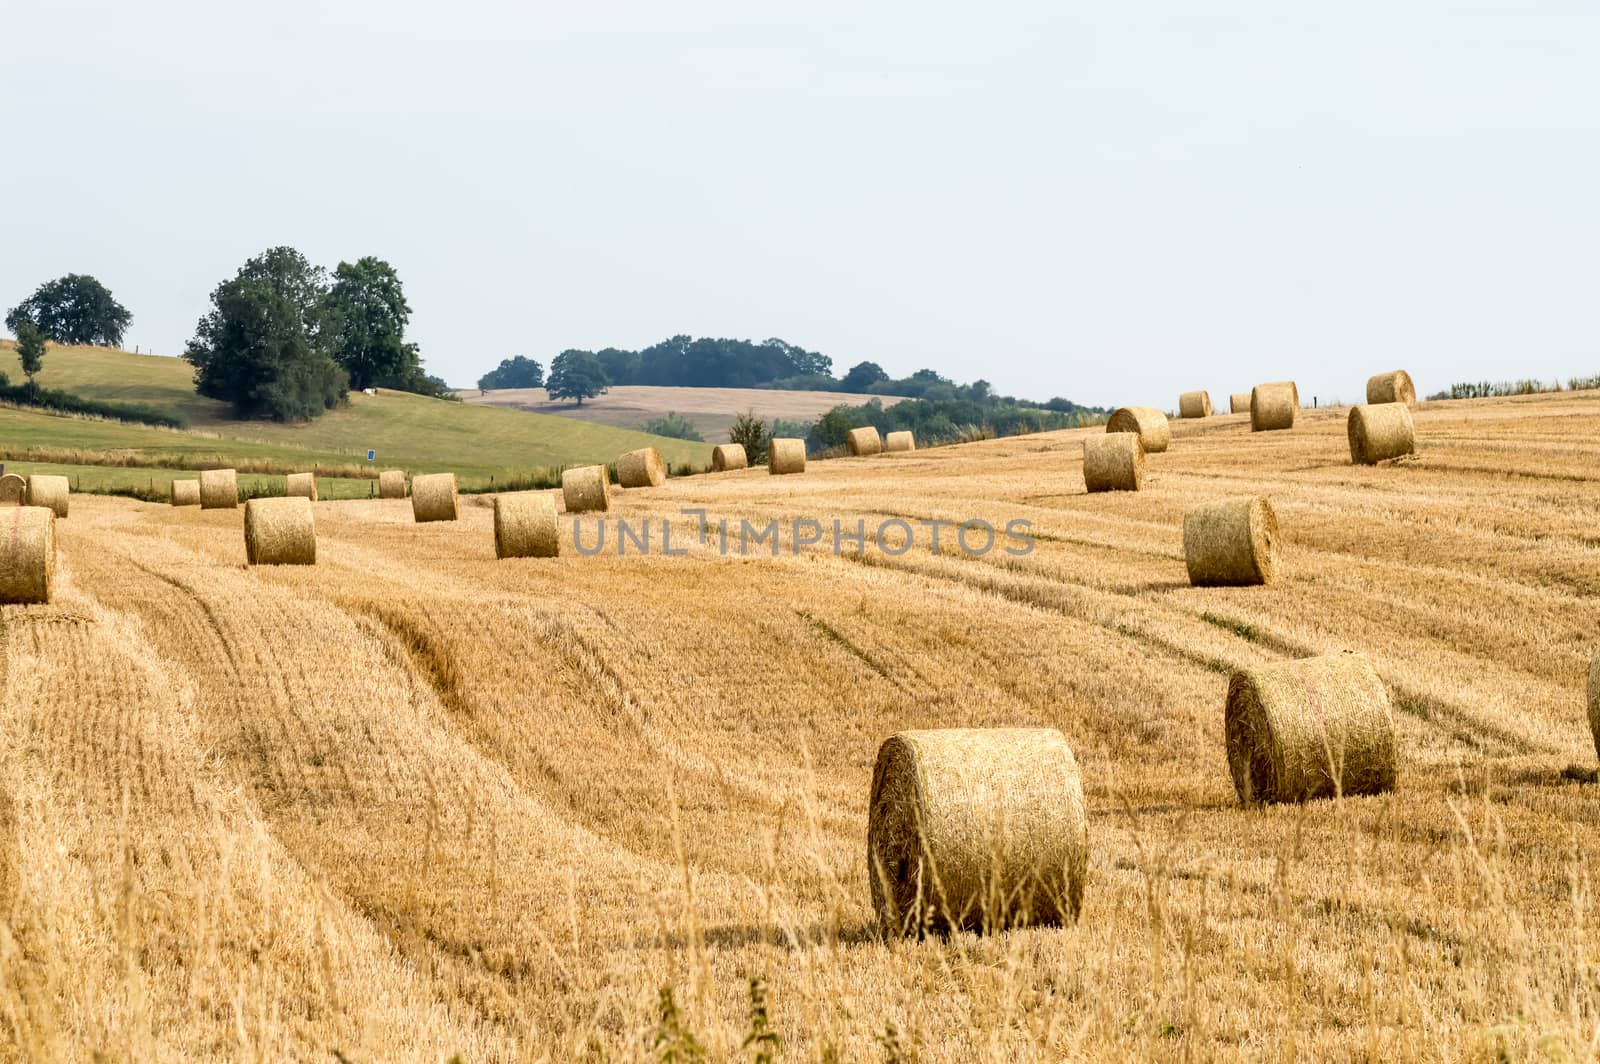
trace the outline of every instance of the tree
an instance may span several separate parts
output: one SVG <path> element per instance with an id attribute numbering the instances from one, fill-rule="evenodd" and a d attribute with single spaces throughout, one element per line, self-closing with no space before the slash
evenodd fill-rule
<path id="1" fill-rule="evenodd" d="M 728 433 L 730 443 L 743 445 L 749 463 L 753 466 L 765 462 L 768 440 L 768 431 L 764 420 L 755 416 L 751 410 L 737 415 Z"/>
<path id="2" fill-rule="evenodd" d="M 41 285 L 35 292 L 7 314 L 5 325 L 16 334 L 22 322 L 31 323 L 43 333 L 46 339 L 62 344 L 119 346 L 132 316 L 97 279 L 88 275 L 70 274 Z"/>
<path id="3" fill-rule="evenodd" d="M 593 352 L 568 349 L 557 356 L 552 363 L 546 386 L 550 399 L 574 399 L 580 408 L 585 398 L 593 398 L 608 391 L 609 381 L 599 360 Z"/>
<path id="4" fill-rule="evenodd" d="M 502 361 L 496 369 L 490 371 L 479 378 L 477 383 L 480 389 L 538 388 L 544 386 L 544 368 L 538 361 L 519 355 Z"/>
<path id="5" fill-rule="evenodd" d="M 418 348 L 403 339 L 411 310 L 404 297 L 402 284 L 391 264 L 369 255 L 353 263 L 341 262 L 336 269 L 332 286 L 327 292 L 325 314 L 330 330 L 330 355 L 348 374 L 350 386 L 359 389 L 381 386 L 414 391 L 422 375 Z"/>
<path id="6" fill-rule="evenodd" d="M 295 248 L 276 247 L 248 261 L 233 278 L 220 284 L 211 295 L 213 309 L 201 318 L 183 357 L 196 367 L 196 389 L 199 394 L 231 403 L 236 417 L 287 420 L 314 417 L 345 398 L 347 376 L 329 355 L 331 332 L 328 326 L 326 272 L 311 265 Z"/>
<path id="7" fill-rule="evenodd" d="M 46 350 L 44 332 L 30 321 L 22 321 L 15 326 L 17 341 L 17 352 L 22 369 L 28 378 L 30 390 L 35 388 L 35 377 L 42 367 L 42 360 Z"/>
<path id="8" fill-rule="evenodd" d="M 840 383 L 842 390 L 853 392 L 865 392 L 872 384 L 891 379 L 881 366 L 872 361 L 863 361 L 850 369 Z"/>

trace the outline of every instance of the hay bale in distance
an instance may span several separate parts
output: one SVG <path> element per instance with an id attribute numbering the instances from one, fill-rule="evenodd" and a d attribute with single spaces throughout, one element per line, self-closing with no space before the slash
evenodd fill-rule
<path id="1" fill-rule="evenodd" d="M 497 495 L 494 500 L 494 533 L 497 559 L 528 557 L 557 557 L 559 553 L 559 526 L 554 499 L 547 491 L 529 491 Z"/>
<path id="2" fill-rule="evenodd" d="M 200 485 L 198 479 L 174 479 L 170 485 L 170 501 L 172 506 L 198 506 L 201 500 L 200 495 Z"/>
<path id="3" fill-rule="evenodd" d="M 201 509 L 238 508 L 238 490 L 235 470 L 231 469 L 203 470 L 199 475 L 200 497 Z"/>
<path id="4" fill-rule="evenodd" d="M 1087 490 L 1092 493 L 1106 491 L 1139 491 L 1142 487 L 1145 464 L 1145 456 L 1139 433 L 1109 433 L 1104 435 L 1090 435 L 1083 438 L 1083 472 Z"/>
<path id="5" fill-rule="evenodd" d="M 955 928 L 990 930 L 1029 925 L 1066 925 L 1078 919 L 1088 860 L 1087 819 L 1078 764 L 1060 731 L 1046 728 L 908 730 L 886 739 L 878 752 L 869 799 L 868 872 L 874 907 L 883 930 L 894 935 Z"/>
<path id="6" fill-rule="evenodd" d="M 250 499 L 245 504 L 244 532 L 248 565 L 310 565 L 316 562 L 316 540 L 311 500 L 302 496 Z"/>
<path id="7" fill-rule="evenodd" d="M 1180 394 L 1179 407 L 1180 418 L 1187 419 L 1203 418 L 1211 416 L 1213 411 L 1212 403 L 1208 391 L 1201 390 Z"/>
<path id="8" fill-rule="evenodd" d="M 848 430 L 846 441 L 850 454 L 854 456 L 870 456 L 880 454 L 883 450 L 883 442 L 876 427 L 868 426 Z"/>
<path id="9" fill-rule="evenodd" d="M 562 473 L 562 487 L 564 507 L 568 514 L 594 511 L 604 511 L 608 509 L 608 473 L 604 465 L 569 468 Z"/>
<path id="10" fill-rule="evenodd" d="M 628 452 L 619 457 L 617 464 L 618 482 L 623 488 L 656 487 L 663 483 L 667 476 L 667 468 L 659 452 L 653 446 Z"/>
<path id="11" fill-rule="evenodd" d="M 456 478 L 453 472 L 413 476 L 411 486 L 414 522 L 455 521 L 458 515 Z"/>
<path id="12" fill-rule="evenodd" d="M 15 474 L 4 474 L 0 479 L 0 505 L 21 506 L 26 504 L 27 490 L 26 480 L 22 476 Z"/>
<path id="13" fill-rule="evenodd" d="M 1256 386 L 1252 391 L 1250 412 L 1252 431 L 1272 431 L 1292 428 L 1298 406 L 1297 386 L 1292 382 L 1275 382 Z"/>
<path id="14" fill-rule="evenodd" d="M 318 492 L 315 473 L 294 473 L 286 476 L 286 495 L 290 497 L 304 497 L 314 502 L 318 500 Z"/>
<path id="15" fill-rule="evenodd" d="M 1243 413 L 1249 413 L 1251 402 L 1251 393 L 1234 393 L 1230 395 L 1230 412 L 1234 414 Z"/>
<path id="16" fill-rule="evenodd" d="M 1278 525 L 1274 510 L 1266 498 L 1257 496 L 1224 500 L 1195 506 L 1185 513 L 1183 538 L 1186 564 L 1191 584 L 1195 586 L 1242 586 L 1268 584 L 1274 580 L 1278 567 Z"/>
<path id="17" fill-rule="evenodd" d="M 747 454 L 743 445 L 729 443 L 714 447 L 712 455 L 712 471 L 727 471 L 747 468 L 748 464 Z"/>
<path id="18" fill-rule="evenodd" d="M 806 462 L 806 447 L 804 439 L 788 438 L 777 438 L 770 441 L 768 460 L 769 473 L 775 475 L 798 473 L 804 473 Z"/>
<path id="19" fill-rule="evenodd" d="M 911 452 L 916 449 L 914 433 L 908 430 L 889 432 L 885 438 L 885 451 L 891 453 Z"/>
<path id="20" fill-rule="evenodd" d="M 1589 721 L 1598 756 L 1600 756 L 1600 651 L 1597 651 L 1590 665 L 1587 688 Z"/>
<path id="21" fill-rule="evenodd" d="M 1414 424 L 1410 408 L 1403 401 L 1351 407 L 1347 428 L 1351 456 L 1353 464 L 1373 464 L 1415 452 Z"/>
<path id="22" fill-rule="evenodd" d="M 1408 406 L 1415 406 L 1417 401 L 1414 383 L 1407 372 L 1403 369 L 1370 376 L 1366 386 L 1367 403 L 1371 405 L 1391 403 L 1402 403 Z"/>
<path id="23" fill-rule="evenodd" d="M 63 475 L 32 475 L 27 478 L 27 505 L 44 507 L 53 511 L 57 518 L 64 518 L 68 516 L 70 489 L 68 478 Z"/>
<path id="24" fill-rule="evenodd" d="M 1115 410 L 1106 423 L 1106 433 L 1137 433 L 1146 454 L 1165 452 L 1170 445 L 1171 431 L 1169 422 L 1164 412 L 1154 407 L 1125 407 Z"/>
<path id="25" fill-rule="evenodd" d="M 1230 678 L 1225 711 L 1225 738 L 1230 772 L 1242 803 L 1298 802 L 1321 797 L 1376 794 L 1394 789 L 1397 771 L 1397 744 L 1389 692 L 1370 661 L 1358 654 L 1342 653 L 1236 670 Z"/>
<path id="26" fill-rule="evenodd" d="M 379 473 L 379 497 L 383 499 L 404 499 L 407 495 L 407 485 L 405 472 L 401 470 L 384 470 Z"/>
<path id="27" fill-rule="evenodd" d="M 55 513 L 48 508 L 19 505 L 0 510 L 0 604 L 47 604 L 52 597 L 55 566 Z"/>

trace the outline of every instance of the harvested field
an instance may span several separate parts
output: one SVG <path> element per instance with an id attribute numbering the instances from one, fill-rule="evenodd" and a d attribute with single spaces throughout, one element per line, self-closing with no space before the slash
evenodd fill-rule
<path id="1" fill-rule="evenodd" d="M 316 567 L 242 567 L 240 514 L 84 495 L 59 524 L 55 595 L 49 606 L 5 606 L 0 748 L 0 1059 L 521 1060 L 656 1059 L 691 1036 L 711 1060 L 746 1059 L 756 1011 L 782 1040 L 781 1060 L 1208 1060 L 1585 1059 L 1600 1019 L 1590 857 L 1600 846 L 1600 796 L 1584 690 L 1600 627 L 1600 392 L 1418 406 L 1416 457 L 1381 466 L 1351 466 L 1344 410 L 1298 410 L 1292 431 L 1253 434 L 1243 418 L 1173 421 L 1171 450 L 1150 456 L 1144 491 L 1085 494 L 1080 430 L 917 451 L 890 462 L 815 461 L 796 478 L 755 469 L 619 492 L 605 515 L 561 516 L 562 554 L 531 564 L 496 563 L 492 506 L 463 504 L 458 521 L 416 526 L 407 507 L 375 500 L 318 503 Z M 884 938 L 873 908 L 866 857 L 868 798 L 879 744 L 906 729 L 1059 728 L 1079 765 L 1088 823 L 1088 868 L 1077 921 L 994 934 Z M 1389 689 L 1399 765 L 1391 793 L 1243 809 L 1224 745 L 1224 703 L 1233 669 L 1346 650 L 1363 653 Z M 1276 580 L 1267 587 L 1191 588 L 1184 563 L 1183 513 L 1201 501 L 1260 494 L 1276 509 L 1283 548 Z M 866 521 L 865 547 L 821 545 L 721 554 L 716 521 Z M 1031 553 L 965 553 L 947 526 L 937 556 L 920 521 L 1031 521 Z M 615 550 L 618 521 L 653 524 L 655 554 Z M 878 549 L 872 530 L 897 519 L 917 532 L 904 554 Z M 613 535 L 593 557 L 569 548 L 575 519 L 589 547 L 602 525 Z M 713 531 L 704 543 L 685 507 L 705 508 Z"/>

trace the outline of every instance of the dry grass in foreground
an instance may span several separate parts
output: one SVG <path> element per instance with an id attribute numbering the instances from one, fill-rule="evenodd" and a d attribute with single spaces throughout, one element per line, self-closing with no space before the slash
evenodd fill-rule
<path id="1" fill-rule="evenodd" d="M 424 1060 L 708 1059 L 894 1060 L 1587 1058 L 1600 1031 L 1592 856 L 1600 842 L 1600 798 L 1581 690 L 1600 627 L 1600 397 L 1594 393 L 1423 406 L 1417 460 L 1368 469 L 1349 466 L 1342 415 L 1305 411 L 1293 432 L 1251 436 L 1241 415 L 1174 423 L 1172 450 L 1150 458 L 1145 492 L 1085 495 L 1077 431 L 812 466 L 803 477 L 740 472 L 621 493 L 607 521 L 671 518 L 684 557 L 595 556 L 495 562 L 489 506 L 467 499 L 459 522 L 414 525 L 408 500 L 317 503 L 317 566 L 245 570 L 239 514 L 79 497 L 60 529 L 60 591 L 50 607 L 6 607 L 0 744 L 0 1056 L 11 1059 Z M 1075 927 L 885 942 L 874 928 L 864 854 L 868 785 L 877 744 L 899 728 L 1057 726 L 1083 766 L 1091 856 L 1081 922 Z M 1343 649 L 1366 652 L 1395 697 L 1401 750 L 1396 793 L 1248 812 L 1236 804 L 1223 751 L 1223 697 L 1232 667 Z M 730 518 L 1030 520 L 1040 542 L 1030 556 L 930 554 L 923 529 L 911 551 L 728 557 L 695 543 L 685 505 Z M 1284 579 L 1270 588 L 1191 589 L 1181 553 L 1181 515 L 1194 502 L 1257 491 L 1270 495 L 1284 529 Z"/>

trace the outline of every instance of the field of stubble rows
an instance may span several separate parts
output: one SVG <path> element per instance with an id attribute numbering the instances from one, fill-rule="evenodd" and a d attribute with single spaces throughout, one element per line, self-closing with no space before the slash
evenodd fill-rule
<path id="1" fill-rule="evenodd" d="M 1293 432 L 1251 435 L 1244 415 L 1181 423 L 1141 494 L 1084 495 L 1077 431 L 829 463 L 786 479 L 748 470 L 619 494 L 610 518 L 673 520 L 675 557 L 629 553 L 495 562 L 489 508 L 468 503 L 458 523 L 415 525 L 406 501 L 318 503 L 315 568 L 245 569 L 240 515 L 80 496 L 59 529 L 59 588 L 51 606 L 5 608 L 0 790 L 0 1056 L 18 1059 L 420 1060 L 713 1059 L 873 1060 L 1585 1058 L 1600 1030 L 1600 941 L 1591 855 L 1600 850 L 1600 795 L 1582 685 L 1600 636 L 1600 392 L 1422 406 L 1416 459 L 1372 469 L 1349 465 L 1342 412 L 1305 412 Z M 1074 928 L 887 941 L 875 930 L 864 859 L 868 787 L 877 744 L 904 727 L 1049 725 L 1064 731 L 1084 772 L 1091 854 L 1082 918 Z M 1401 746 L 1397 792 L 1254 811 L 1238 807 L 1223 754 L 1223 699 L 1231 667 L 1343 649 L 1367 652 L 1393 693 Z M 905 554 L 829 544 L 743 558 L 697 542 L 683 506 L 738 519 L 1032 521 L 1031 554 L 930 552 L 924 528 Z M 1253 492 L 1270 496 L 1284 531 L 1284 578 L 1270 588 L 1190 589 L 1182 556 L 1181 515 L 1194 501 Z"/>

